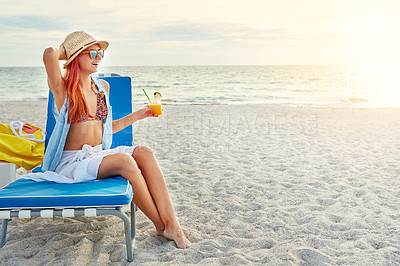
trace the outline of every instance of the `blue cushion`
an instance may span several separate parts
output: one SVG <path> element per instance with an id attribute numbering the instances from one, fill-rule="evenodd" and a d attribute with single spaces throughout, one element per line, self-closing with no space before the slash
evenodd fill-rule
<path id="1" fill-rule="evenodd" d="M 31 208 L 52 208 L 75 207 L 107 207 L 127 205 L 131 202 L 133 194 L 132 188 L 129 182 L 121 176 L 84 183 L 70 184 L 59 184 L 47 181 L 39 182 L 23 179 L 16 180 L 0 190 L 0 209 Z"/>
<path id="2" fill-rule="evenodd" d="M 132 113 L 132 98 L 131 79 L 130 77 L 122 76 L 115 77 L 114 75 L 110 77 L 99 77 L 108 82 L 110 86 L 110 93 L 109 98 L 110 104 L 112 108 L 113 120 L 116 120 L 121 118 Z M 119 146 L 133 146 L 133 139 L 132 124 L 122 130 L 113 134 L 112 144 L 111 149 Z"/>

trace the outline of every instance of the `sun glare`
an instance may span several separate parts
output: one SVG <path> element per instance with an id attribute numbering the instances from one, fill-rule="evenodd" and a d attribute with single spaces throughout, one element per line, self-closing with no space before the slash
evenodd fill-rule
<path id="1" fill-rule="evenodd" d="M 380 66 L 378 72 L 381 79 L 381 88 L 378 87 L 377 98 L 377 102 L 384 106 L 393 107 L 400 107 L 400 93 L 399 78 L 398 74 L 400 73 L 400 65 L 389 65 L 384 66 Z"/>
<path id="2" fill-rule="evenodd" d="M 371 65 L 365 67 L 364 77 L 367 81 L 366 83 L 371 96 L 371 100 L 369 104 L 373 107 L 400 107 L 400 84 L 399 80 L 398 73 L 400 73 L 400 64 L 388 64 L 384 65 Z"/>
<path id="3" fill-rule="evenodd" d="M 369 19 L 349 21 L 343 26 L 346 33 L 345 37 L 342 41 L 343 47 L 347 52 L 348 62 L 367 64 L 392 64 L 400 62 L 400 51 L 399 53 L 400 37 L 396 33 L 400 26 L 400 22 L 398 19 L 388 18 L 380 18 L 378 19 Z"/>

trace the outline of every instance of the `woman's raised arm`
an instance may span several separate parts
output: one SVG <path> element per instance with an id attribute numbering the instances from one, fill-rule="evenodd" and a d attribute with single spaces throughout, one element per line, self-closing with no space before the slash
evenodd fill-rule
<path id="1" fill-rule="evenodd" d="M 60 67 L 59 66 L 59 60 L 66 60 L 65 49 L 61 44 L 59 49 L 54 47 L 50 47 L 45 49 L 43 55 L 43 59 L 47 74 L 48 79 L 48 85 L 54 96 L 54 100 L 59 111 L 64 103 L 65 94 L 64 83 Z"/>

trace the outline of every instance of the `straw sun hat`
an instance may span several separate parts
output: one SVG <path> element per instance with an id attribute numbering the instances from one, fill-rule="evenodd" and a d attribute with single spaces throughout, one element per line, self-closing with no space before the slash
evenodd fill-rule
<path id="1" fill-rule="evenodd" d="M 109 45 L 110 44 L 106 41 L 97 41 L 94 37 L 83 31 L 77 31 L 68 35 L 65 39 L 62 45 L 64 46 L 66 53 L 67 62 L 63 65 L 65 69 L 72 61 L 81 52 L 88 47 L 94 44 L 99 44 L 99 45 L 102 50 L 106 50 Z"/>

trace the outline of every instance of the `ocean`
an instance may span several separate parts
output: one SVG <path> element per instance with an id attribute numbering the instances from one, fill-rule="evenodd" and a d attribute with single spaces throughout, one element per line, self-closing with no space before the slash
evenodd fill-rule
<path id="1" fill-rule="evenodd" d="M 162 100 L 163 104 L 177 105 L 182 104 L 216 105 L 231 104 L 268 104 L 290 106 L 319 107 L 348 108 L 385 108 L 400 107 L 400 84 L 398 80 L 399 66 L 393 65 L 375 65 L 371 66 L 355 66 L 351 67 L 337 66 L 136 66 L 102 67 L 98 72 L 107 73 L 115 73 L 132 77 L 133 103 L 146 103 L 142 89 L 146 90 L 149 95 L 157 91 L 163 95 Z M 44 67 L 0 67 L 0 101 L 25 101 L 46 99 L 48 92 L 46 77 Z"/>

